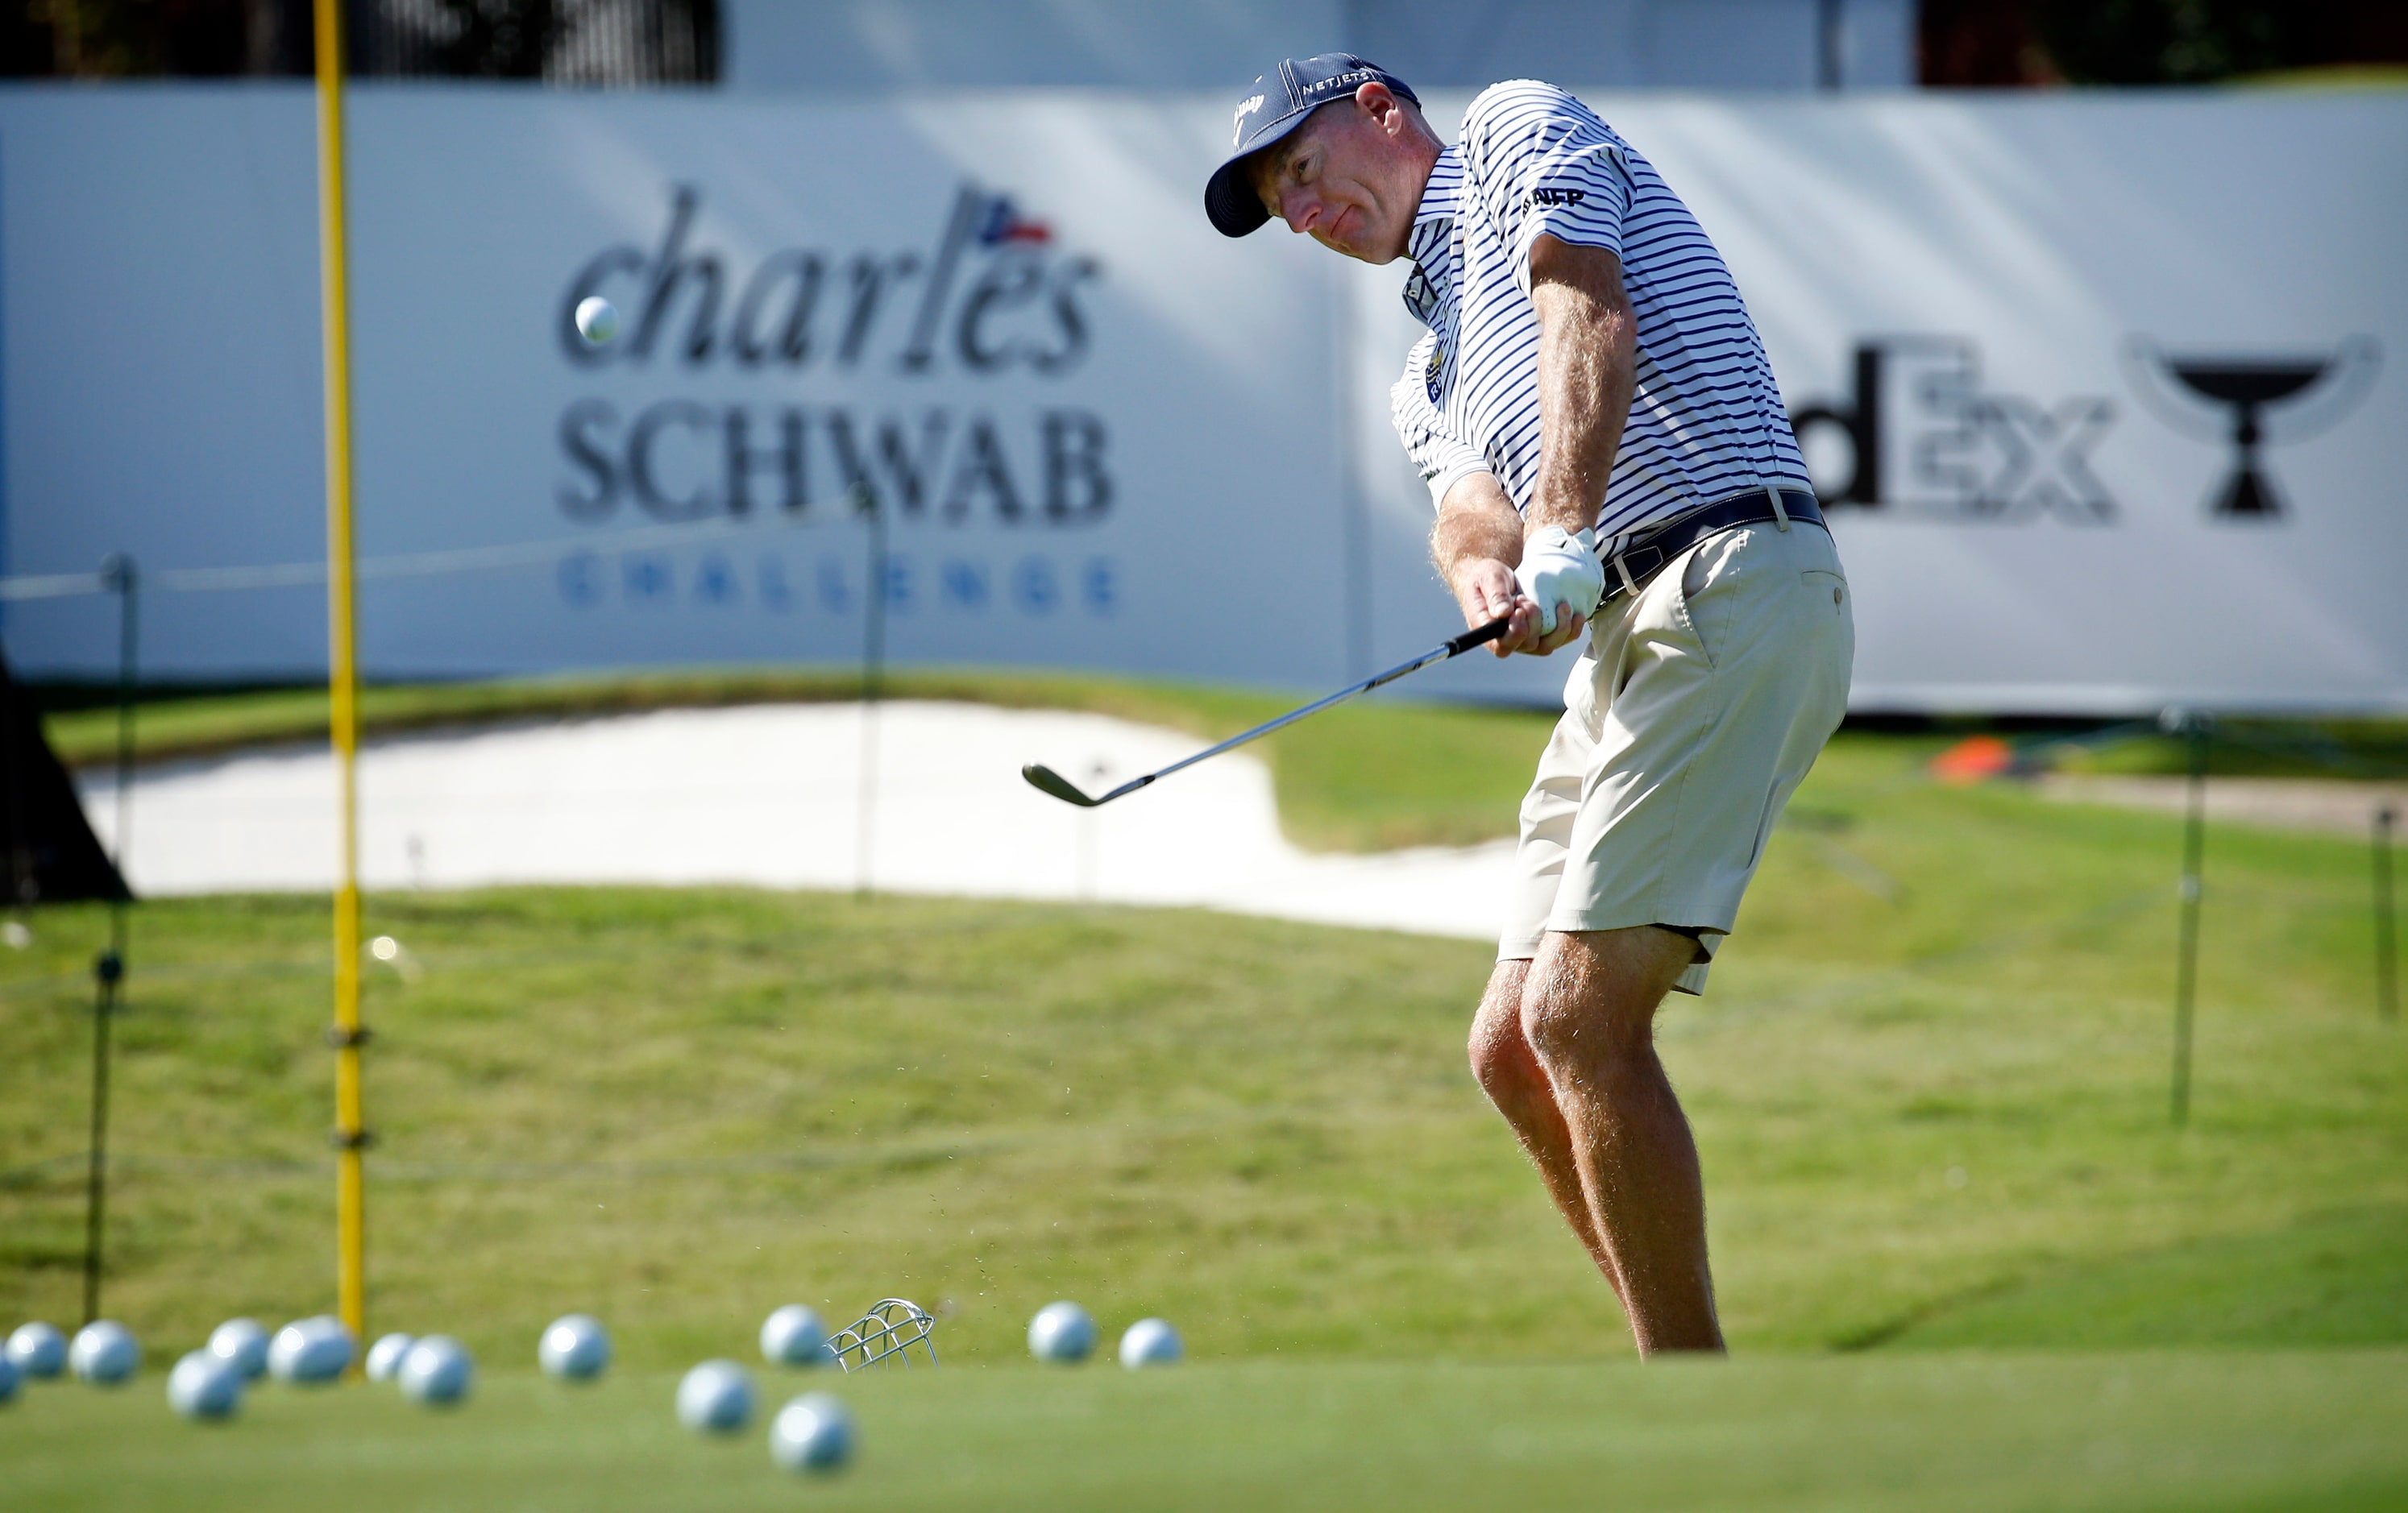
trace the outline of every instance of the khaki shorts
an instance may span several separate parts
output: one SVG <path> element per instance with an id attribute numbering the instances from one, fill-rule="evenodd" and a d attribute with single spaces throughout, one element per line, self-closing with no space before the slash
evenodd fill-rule
<path id="1" fill-rule="evenodd" d="M 1655 924 L 1697 935 L 1699 957 L 1675 985 L 1682 992 L 1701 992 L 1713 951 L 1730 929 L 1775 820 L 1843 715 L 1855 645 L 1849 591 L 1830 535 L 1803 521 L 1782 533 L 1771 523 L 1737 528 L 1706 538 L 1669 564 L 1636 594 L 1601 612 L 1566 686 L 1566 707 L 1522 806 L 1513 895 L 1498 959 L 1530 959 L 1545 932 L 1596 931 Z"/>

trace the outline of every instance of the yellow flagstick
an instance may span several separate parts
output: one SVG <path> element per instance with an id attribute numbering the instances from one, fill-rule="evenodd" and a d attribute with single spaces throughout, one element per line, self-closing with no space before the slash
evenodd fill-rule
<path id="1" fill-rule="evenodd" d="M 338 1312 L 356 1339 L 365 1340 L 365 1196 L 362 1155 L 365 1140 L 360 1048 L 366 1036 L 360 1015 L 361 900 L 358 880 L 356 777 L 357 734 L 349 343 L 345 232 L 343 68 L 340 0 L 315 0 L 316 62 L 321 189 L 329 574 L 331 735 L 338 771 L 340 877 L 335 899 L 335 1019 L 328 1036 L 337 1052 L 337 1239 Z"/>

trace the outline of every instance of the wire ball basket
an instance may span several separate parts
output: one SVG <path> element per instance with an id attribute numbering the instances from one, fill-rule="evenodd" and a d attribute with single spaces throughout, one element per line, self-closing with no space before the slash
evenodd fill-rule
<path id="1" fill-rule="evenodd" d="M 915 1303 L 901 1298 L 886 1298 L 873 1305 L 862 1317 L 829 1339 L 828 1350 L 845 1373 L 884 1364 L 891 1359 L 899 1359 L 906 1370 L 911 1366 L 910 1348 L 918 1345 L 932 1368 L 938 1364 L 931 1337 L 937 1320 Z"/>

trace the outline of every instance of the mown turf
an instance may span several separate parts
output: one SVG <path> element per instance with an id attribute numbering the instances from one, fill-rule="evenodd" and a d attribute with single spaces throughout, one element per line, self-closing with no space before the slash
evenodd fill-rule
<path id="1" fill-rule="evenodd" d="M 1842 1510 L 2389 1510 L 2408 1500 L 2408 1354 L 2386 1352 L 1786 1360 L 1665 1365 L 1204 1363 L 1138 1377 L 1100 1363 L 1074 1371 L 966 1366 L 814 1383 L 789 1375 L 762 1380 L 768 1406 L 805 1385 L 838 1385 L 859 1417 L 861 1454 L 843 1477 L 802 1485 L 769 1463 L 761 1428 L 720 1442 L 695 1442 L 671 1418 L 672 1376 L 614 1377 L 591 1389 L 565 1389 L 523 1372 L 487 1378 L 465 1406 L 431 1413 L 367 1386 L 308 1392 L 264 1385 L 231 1424 L 189 1427 L 167 1418 L 152 1378 L 118 1393 L 45 1384 L 0 1413 L 0 1468 L 10 1507 L 46 1510 L 524 1510 L 529 1513 L 827 1506 L 894 1509 L 1683 1508 Z"/>
<path id="2" fill-rule="evenodd" d="M 1012 1359 L 1028 1312 L 1054 1295 L 1082 1297 L 1111 1325 L 1154 1311 L 1178 1320 L 1201 1357 L 1619 1358 L 1628 1347 L 1613 1307 L 1462 1069 L 1462 1027 L 1489 963 L 1479 945 L 1169 911 L 728 892 L 535 890 L 372 898 L 369 921 L 410 953 L 371 976 L 372 1262 L 378 1324 L 456 1331 L 491 1360 L 521 1358 L 544 1320 L 574 1306 L 603 1313 L 639 1370 L 740 1349 L 768 1306 L 795 1296 L 843 1314 L 891 1292 L 950 1306 L 945 1339 L 963 1362 Z M 2194 1122 L 2170 1128 L 2166 1097 L 2178 826 L 2163 818 L 2046 805 L 2010 789 L 1941 790 L 1919 776 L 1927 745 L 1852 737 L 1836 744 L 1796 804 L 1706 998 L 1669 1007 L 1662 1040 L 1703 1147 L 1724 1318 L 1742 1351 L 1975 1346 L 2408 1344 L 2408 1035 L 2374 1017 L 2364 854 L 2350 842 L 2217 828 L 2210 837 Z M 324 905 L 297 897 L 143 905 L 120 1046 L 109 1306 L 165 1353 L 234 1312 L 287 1318 L 332 1303 Z M 93 910 L 45 912 L 35 947 L 0 963 L 0 1319 L 76 1312 Z"/>

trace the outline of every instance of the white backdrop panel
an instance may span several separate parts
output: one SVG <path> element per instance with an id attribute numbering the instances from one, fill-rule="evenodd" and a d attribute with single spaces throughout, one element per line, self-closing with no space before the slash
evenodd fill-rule
<path id="1" fill-rule="evenodd" d="M 1354 268 L 1277 230 L 1231 245 L 1203 224 L 1196 191 L 1225 138 L 1226 101 L 1038 92 L 829 102 L 418 86 L 358 90 L 352 133 L 361 550 L 371 554 L 558 539 L 544 562 L 505 572 L 371 583 L 362 611 L 366 664 L 380 676 L 854 655 L 867 564 L 853 498 L 867 487 L 892 521 L 896 659 L 1081 664 L 1312 686 L 1424 646 L 1453 621 L 1423 554 L 1429 510 L 1387 433 L 1385 390 L 1413 333 L 1395 300 L 1399 270 Z M 1834 514 L 1859 598 L 1858 707 L 2129 711 L 2161 706 L 2408 707 L 2408 511 L 2407 291 L 2391 272 L 2408 235 L 2408 104 L 2390 96 L 2189 95 L 1748 100 L 1598 93 L 1596 103 L 1691 202 L 1739 275 Z M 312 559 L 322 550 L 311 124 L 304 89 L 0 89 L 0 438 L 7 572 L 82 570 L 119 548 L 155 568 Z M 145 662 L 185 676 L 307 672 L 324 658 L 317 590 L 150 596 Z M 6 607 L 9 653 L 33 672 L 104 672 L 114 657 L 106 606 L 59 601 Z M 1422 689 L 1474 697 L 1549 698 L 1569 664 L 1471 659 L 1425 676 Z M 601 362 L 563 339 L 565 308 L 587 286 L 619 302 L 631 330 Z M 630 526 L 728 525 L 734 533 L 664 549 L 616 544 Z M 2246 420 L 2263 510 L 2231 510 Z M 1432 97 L 1448 130 L 1469 96 Z"/>
<path id="2" fill-rule="evenodd" d="M 1800 429 L 1857 592 L 1856 708 L 2125 712 L 2181 702 L 2225 707 L 2408 707 L 2408 286 L 2395 274 L 2408 236 L 2408 103 L 2396 95 L 2304 97 L 2216 93 L 2011 99 L 1923 96 L 1756 103 L 1633 94 L 1593 96 L 1603 114 L 1666 175 L 1724 251 L 1755 314 L 1792 414 L 1826 412 Z M 1398 310 L 1388 270 L 1365 270 L 1351 300 L 1363 334 L 1354 434 L 1367 477 L 1384 587 L 1413 562 L 1428 520 L 1384 441 L 1384 390 L 1414 329 Z M 2261 408 L 2258 466 L 2276 508 L 2243 515 L 2219 507 L 2236 470 L 2239 408 L 2184 383 L 2175 364 L 2210 388 L 2307 386 Z M 1512 675 L 1535 694 L 1560 676 L 1547 666 Z M 1456 689 L 1498 680 L 1494 669 L 1451 668 Z M 1469 96 L 1431 102 L 1450 130 Z"/>

